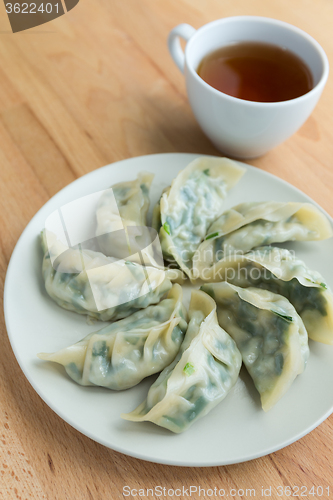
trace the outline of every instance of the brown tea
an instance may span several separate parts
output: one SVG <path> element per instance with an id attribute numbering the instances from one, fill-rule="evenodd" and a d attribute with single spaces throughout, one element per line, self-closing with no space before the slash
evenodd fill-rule
<path id="1" fill-rule="evenodd" d="M 313 78 L 309 68 L 297 55 L 286 49 L 273 45 L 260 42 L 242 42 L 224 46 L 204 57 L 199 66 L 197 72 L 204 81 L 219 91 L 234 97 L 246 100 L 260 102 L 276 102 L 285 101 L 296 98 L 310 91 L 313 87 Z"/>

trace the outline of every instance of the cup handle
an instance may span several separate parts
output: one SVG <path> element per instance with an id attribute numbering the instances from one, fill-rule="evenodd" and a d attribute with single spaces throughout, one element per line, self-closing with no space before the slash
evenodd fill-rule
<path id="1" fill-rule="evenodd" d="M 175 63 L 183 74 L 184 71 L 185 56 L 180 43 L 180 37 L 187 41 L 193 36 L 196 31 L 193 27 L 184 23 L 177 26 L 170 31 L 168 38 L 168 45 L 169 51 Z"/>

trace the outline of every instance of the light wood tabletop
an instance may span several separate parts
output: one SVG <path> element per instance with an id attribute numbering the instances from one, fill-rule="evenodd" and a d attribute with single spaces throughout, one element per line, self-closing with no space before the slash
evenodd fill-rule
<path id="1" fill-rule="evenodd" d="M 168 32 L 179 23 L 186 22 L 197 28 L 212 20 L 233 15 L 256 15 L 276 18 L 296 25 L 318 40 L 333 65 L 333 4 L 331 0 L 237 0 L 233 1 L 221 0 L 81 0 L 77 6 L 65 15 L 49 23 L 21 33 L 12 34 L 3 3 L 0 7 L 0 232 L 1 281 L 4 282 L 8 262 L 19 236 L 32 217 L 54 194 L 77 178 L 104 165 L 123 159 L 153 153 L 186 152 L 221 155 L 199 129 L 189 106 L 183 77 L 169 56 L 166 43 Z M 190 487 L 235 489 L 234 499 L 247 498 L 246 489 L 255 489 L 257 498 L 263 497 L 262 486 L 270 498 L 287 498 L 288 488 L 280 496 L 278 487 L 304 486 L 294 496 L 320 497 L 317 487 L 324 487 L 323 498 L 328 498 L 327 486 L 333 496 L 333 419 L 332 415 L 312 432 L 295 443 L 270 455 L 243 464 L 205 468 L 174 467 L 141 461 L 110 450 L 84 436 L 62 420 L 41 400 L 27 381 L 12 352 L 1 312 L 0 363 L 0 499 L 122 499 L 125 485 L 134 490 L 159 487 L 169 489 Z M 264 156 L 248 163 L 288 181 L 311 197 L 333 216 L 333 78 L 329 79 L 323 94 L 311 117 L 294 136 Z M 162 498 L 158 490 L 149 498 Z M 144 492 L 138 492 L 137 498 L 145 498 Z"/>

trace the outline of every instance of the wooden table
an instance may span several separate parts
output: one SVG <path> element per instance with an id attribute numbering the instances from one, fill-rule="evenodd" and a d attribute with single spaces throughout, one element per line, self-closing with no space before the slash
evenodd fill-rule
<path id="1" fill-rule="evenodd" d="M 9 258 L 22 231 L 31 218 L 50 197 L 76 178 L 106 164 L 129 157 L 151 153 L 180 152 L 219 154 L 199 129 L 188 104 L 183 78 L 168 55 L 166 40 L 169 30 L 183 21 L 197 27 L 216 18 L 245 14 L 267 16 L 287 21 L 305 30 L 317 39 L 333 63 L 333 3 L 329 0 L 251 0 L 97 0 L 81 2 L 66 15 L 30 31 L 12 35 L 3 4 L 0 8 L 0 200 L 1 281 L 4 280 Z M 333 416 L 300 441 L 276 453 L 247 463 L 225 467 L 187 468 L 158 465 L 131 458 L 103 447 L 77 432 L 50 410 L 27 382 L 11 350 L 2 315 L 0 345 L 0 499 L 122 499 L 125 484 L 133 489 L 163 487 L 175 489 L 195 485 L 204 488 L 256 488 L 256 497 L 262 498 L 261 488 L 272 486 L 272 498 L 278 498 L 276 486 L 307 486 L 330 486 L 333 494 L 332 464 L 333 460 Z M 288 181 L 308 194 L 333 216 L 333 165 L 333 79 L 329 79 L 321 100 L 305 125 L 289 140 L 265 156 L 250 163 Z"/>

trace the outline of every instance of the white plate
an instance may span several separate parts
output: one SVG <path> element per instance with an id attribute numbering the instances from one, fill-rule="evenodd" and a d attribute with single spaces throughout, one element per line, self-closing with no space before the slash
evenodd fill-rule
<path id="1" fill-rule="evenodd" d="M 275 451 L 299 439 L 320 424 L 333 410 L 333 347 L 310 342 L 311 355 L 305 372 L 297 378 L 288 392 L 276 406 L 266 414 L 261 408 L 258 395 L 244 369 L 235 387 L 225 400 L 207 416 L 199 420 L 186 433 L 175 435 L 150 423 L 137 423 L 122 421 L 119 413 L 131 411 L 143 400 L 154 377 L 129 390 L 117 393 L 101 388 L 81 387 L 68 378 L 60 365 L 43 362 L 36 358 L 37 352 L 52 352 L 77 341 L 92 331 L 98 330 L 101 324 L 87 325 L 85 317 L 61 309 L 46 295 L 41 273 L 42 254 L 38 237 L 48 215 L 64 204 L 88 194 L 102 190 L 119 181 L 133 179 L 140 170 L 147 170 L 156 174 L 151 194 L 151 207 L 156 202 L 163 188 L 169 184 L 176 174 L 198 155 L 188 154 L 160 154 L 130 159 L 101 168 L 77 180 L 58 193 L 36 214 L 21 236 L 12 255 L 6 278 L 4 302 L 6 323 L 10 340 L 16 357 L 26 377 L 43 400 L 63 419 L 82 433 L 105 446 L 129 455 L 154 462 L 186 466 L 203 466 L 222 465 L 246 461 Z M 261 170 L 246 165 L 248 171 L 226 200 L 226 208 L 241 202 L 267 200 L 309 202 L 309 198 L 291 185 Z M 329 284 L 333 288 L 333 239 L 324 241 L 292 244 L 298 254 L 310 267 L 322 273 Z"/>

